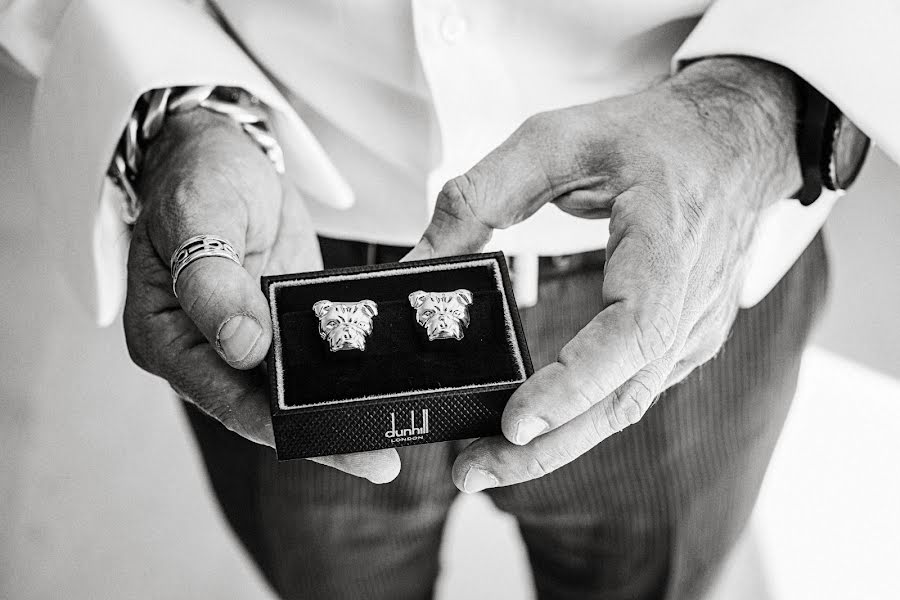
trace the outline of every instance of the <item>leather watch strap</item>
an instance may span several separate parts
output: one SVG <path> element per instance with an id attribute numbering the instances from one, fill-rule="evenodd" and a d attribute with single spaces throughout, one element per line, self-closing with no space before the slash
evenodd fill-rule
<path id="1" fill-rule="evenodd" d="M 835 109 L 831 102 L 812 86 L 802 81 L 805 100 L 798 125 L 797 138 L 797 147 L 803 181 L 801 188 L 793 196 L 805 206 L 810 205 L 818 199 L 827 184 L 823 177 L 830 160 L 834 129 Z"/>

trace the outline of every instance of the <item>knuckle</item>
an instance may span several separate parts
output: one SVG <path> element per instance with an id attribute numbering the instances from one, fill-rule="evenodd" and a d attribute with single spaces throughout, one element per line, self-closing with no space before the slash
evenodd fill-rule
<path id="1" fill-rule="evenodd" d="M 591 363 L 591 349 L 586 341 L 579 337 L 575 337 L 566 343 L 560 350 L 557 356 L 557 361 L 567 369 L 579 369 Z"/>
<path id="2" fill-rule="evenodd" d="M 631 313 L 636 331 L 635 341 L 639 355 L 648 362 L 662 356 L 674 343 L 677 335 L 678 325 L 678 320 L 671 308 L 661 303 L 654 303 L 650 304 L 641 304 Z"/>
<path id="3" fill-rule="evenodd" d="M 481 247 L 490 240 L 493 229 L 503 225 L 499 218 L 485 218 L 483 207 L 480 203 L 480 188 L 476 181 L 476 176 L 470 171 L 447 181 L 438 195 L 432 220 L 432 225 L 437 225 L 439 230 L 445 227 L 449 230 L 453 230 L 455 226 L 461 225 L 476 233 Z M 431 232 L 431 227 L 426 232 L 425 239 L 433 245 L 433 240 L 427 238 Z"/>
<path id="4" fill-rule="evenodd" d="M 552 130 L 557 119 L 559 112 L 550 110 L 538 112 L 531 115 L 525 119 L 519 129 L 520 134 L 525 135 L 543 135 Z"/>
<path id="5" fill-rule="evenodd" d="M 619 430 L 616 426 L 614 420 L 610 418 L 609 403 L 606 402 L 598 406 L 593 410 L 588 412 L 588 421 L 590 428 L 587 433 L 592 444 L 597 444 L 604 440 L 612 433 Z"/>
<path id="6" fill-rule="evenodd" d="M 172 187 L 170 196 L 169 196 L 161 202 L 162 206 L 171 210 L 181 212 L 190 212 L 204 197 L 202 187 L 199 181 L 193 177 L 175 177 L 171 183 Z"/>
<path id="7" fill-rule="evenodd" d="M 466 173 L 446 181 L 439 194 L 437 202 L 437 207 L 449 216 L 461 219 L 467 216 L 471 212 L 471 204 L 477 197 L 477 192 L 473 177 Z"/>
<path id="8" fill-rule="evenodd" d="M 168 227 L 183 221 L 185 217 L 192 214 L 203 198 L 199 183 L 192 177 L 188 177 L 176 171 L 169 174 L 164 182 L 158 186 L 158 196 L 151 205 L 152 209 L 150 213 L 151 223 L 157 227 Z"/>
<path id="9" fill-rule="evenodd" d="M 519 128 L 519 132 L 524 135 L 525 135 L 542 130 L 547 118 L 547 112 L 538 112 L 527 117 L 522 123 Z"/>
<path id="10" fill-rule="evenodd" d="M 546 452 L 540 452 L 532 455 L 528 460 L 526 464 L 526 472 L 528 477 L 532 479 L 540 478 L 549 474 L 564 464 L 562 458 Z"/>
<path id="11" fill-rule="evenodd" d="M 242 188 L 241 184 L 234 182 L 238 175 L 225 173 L 221 165 L 209 164 L 202 169 L 202 177 L 195 175 L 188 166 L 176 166 L 165 174 L 165 180 L 148 189 L 147 216 L 148 230 L 156 245 L 183 241 L 170 239 L 174 235 L 183 234 L 184 230 L 201 225 L 208 226 L 210 220 L 218 227 L 227 226 L 237 229 L 246 228 L 248 219 L 245 198 L 253 192 L 253 197 L 270 197 L 268 190 L 257 189 L 252 192 Z"/>
<path id="12" fill-rule="evenodd" d="M 611 394 L 608 402 L 603 403 L 603 410 L 597 412 L 592 420 L 597 435 L 601 438 L 609 434 L 610 429 L 614 432 L 618 432 L 640 421 L 649 409 L 662 383 L 658 372 L 645 369 L 641 371 L 625 384 Z"/>
<path id="13" fill-rule="evenodd" d="M 181 290 L 179 296 L 186 314 L 197 315 L 211 312 L 216 305 L 236 296 L 236 282 L 233 278 L 218 276 L 216 270 L 221 267 L 224 262 L 203 260 L 198 260 L 188 266 L 179 277 L 178 286 Z"/>
<path id="14" fill-rule="evenodd" d="M 575 403 L 576 408 L 579 412 L 584 412 L 601 400 L 605 396 L 602 383 L 596 379 L 596 375 L 592 370 L 582 368 L 582 372 L 569 388 L 570 400 Z M 578 348 L 578 344 L 572 341 L 560 350 L 557 360 L 567 370 L 576 368 L 579 363 L 584 364 L 583 351 Z"/>
<path id="15" fill-rule="evenodd" d="M 557 362 L 561 363 L 564 367 L 569 368 L 573 365 L 578 363 L 583 353 L 583 351 L 579 344 L 573 339 L 564 345 L 560 350 L 557 357 Z"/>
<path id="16" fill-rule="evenodd" d="M 613 406 L 613 413 L 619 430 L 636 423 L 641 419 L 648 409 L 652 395 L 649 387 L 642 383 L 635 383 L 625 392 L 619 396 Z"/>
<path id="17" fill-rule="evenodd" d="M 611 434 L 620 432 L 632 424 L 625 412 L 619 409 L 623 402 L 620 393 L 617 392 L 612 395 L 611 401 L 603 404 L 601 409 L 591 420 L 596 437 L 601 440 L 611 435 Z"/>
<path id="18" fill-rule="evenodd" d="M 531 454 L 525 464 L 526 477 L 533 479 L 546 476 L 560 468 L 565 466 L 580 456 L 583 451 L 563 444 L 556 444 L 551 447 L 544 448 Z"/>
<path id="19" fill-rule="evenodd" d="M 655 370 L 648 369 L 640 372 L 632 379 L 628 395 L 636 403 L 642 414 L 648 409 L 662 382 L 662 375 Z"/>

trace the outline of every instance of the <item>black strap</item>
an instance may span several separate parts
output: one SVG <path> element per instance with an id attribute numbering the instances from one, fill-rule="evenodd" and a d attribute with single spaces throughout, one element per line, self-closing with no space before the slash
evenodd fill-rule
<path id="1" fill-rule="evenodd" d="M 826 161 L 830 159 L 833 131 L 833 122 L 829 128 L 829 123 L 834 117 L 834 108 L 830 101 L 811 85 L 803 81 L 805 101 L 797 132 L 797 147 L 803 181 L 801 188 L 793 195 L 806 207 L 818 199 L 827 183 L 823 178 L 827 166 Z"/>

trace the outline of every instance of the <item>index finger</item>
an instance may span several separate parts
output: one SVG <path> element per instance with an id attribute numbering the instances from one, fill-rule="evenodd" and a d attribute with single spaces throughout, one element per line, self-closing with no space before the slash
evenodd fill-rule
<path id="1" fill-rule="evenodd" d="M 421 259 L 478 252 L 487 244 L 494 229 L 502 229 L 525 220 L 545 204 L 586 184 L 576 173 L 581 163 L 575 155 L 579 146 L 561 125 L 559 115 L 543 113 L 529 118 L 508 138 L 465 173 L 448 181 L 438 195 L 432 219 L 421 239 L 404 260 Z"/>

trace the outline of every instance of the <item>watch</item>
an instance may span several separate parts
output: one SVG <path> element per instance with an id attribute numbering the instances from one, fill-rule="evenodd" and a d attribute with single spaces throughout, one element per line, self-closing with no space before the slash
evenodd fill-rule
<path id="1" fill-rule="evenodd" d="M 801 82 L 803 103 L 798 123 L 797 146 L 803 180 L 802 187 L 792 196 L 805 205 L 810 205 L 818 199 L 823 189 L 843 192 L 854 182 L 864 163 L 870 144 L 869 138 L 833 103 L 807 82 Z"/>
<path id="2" fill-rule="evenodd" d="M 111 180 L 123 193 L 121 216 L 126 225 L 133 226 L 141 212 L 141 204 L 135 189 L 135 182 L 140 171 L 145 149 L 160 132 L 168 115 L 201 108 L 226 116 L 235 122 L 260 148 L 267 156 L 279 174 L 284 174 L 284 156 L 280 145 L 272 134 L 268 115 L 263 104 L 253 95 L 240 88 L 205 85 L 186 87 L 161 88 L 148 91 L 139 98 L 117 146 L 107 173 Z"/>

